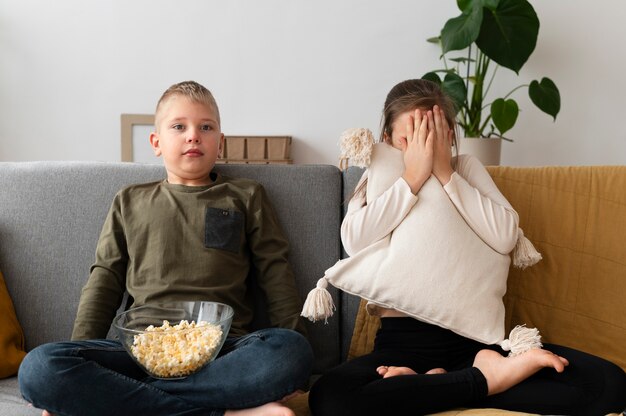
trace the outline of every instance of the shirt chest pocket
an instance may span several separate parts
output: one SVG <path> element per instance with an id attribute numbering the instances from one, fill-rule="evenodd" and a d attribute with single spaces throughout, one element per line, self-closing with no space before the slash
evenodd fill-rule
<path id="1" fill-rule="evenodd" d="M 236 253 L 239 252 L 240 245 L 243 232 L 244 222 L 244 216 L 242 212 L 234 209 L 226 209 L 207 207 L 205 217 L 205 247 L 224 250 Z"/>

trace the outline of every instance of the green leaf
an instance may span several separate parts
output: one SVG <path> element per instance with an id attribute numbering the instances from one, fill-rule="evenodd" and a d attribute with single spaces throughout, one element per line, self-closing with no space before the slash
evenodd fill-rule
<path id="1" fill-rule="evenodd" d="M 539 28 L 539 20 L 532 5 L 526 0 L 500 0 L 495 10 L 483 8 L 483 17 L 479 35 L 476 39 L 476 44 L 485 55 L 497 63 L 518 73 L 534 50 L 536 44 Z"/>
<path id="2" fill-rule="evenodd" d="M 430 43 L 439 44 L 440 42 L 440 37 L 438 36 L 436 37 L 431 37 L 427 39 L 425 40 Z"/>
<path id="3" fill-rule="evenodd" d="M 530 83 L 528 91 L 529 96 L 534 104 L 542 111 L 550 115 L 555 119 L 560 110 L 560 93 L 553 81 L 546 77 L 543 77 L 540 83 L 535 80 Z"/>
<path id="4" fill-rule="evenodd" d="M 422 79 L 428 80 L 434 82 L 438 85 L 442 85 L 442 81 L 436 72 L 428 72 L 422 76 Z"/>
<path id="5" fill-rule="evenodd" d="M 462 108 L 465 103 L 467 93 L 466 88 L 464 81 L 460 76 L 455 73 L 449 72 L 445 76 L 443 81 L 441 85 L 442 91 L 450 97 L 454 103 L 456 108 L 457 112 Z"/>
<path id="6" fill-rule="evenodd" d="M 471 8 L 480 6 L 481 7 L 486 7 L 492 10 L 496 9 L 500 0 L 457 0 L 457 7 L 463 12 L 468 12 Z"/>
<path id="7" fill-rule="evenodd" d="M 473 7 L 474 0 L 457 0 L 457 5 L 460 11 L 464 12 L 470 8 Z"/>
<path id="8" fill-rule="evenodd" d="M 483 7 L 485 7 L 491 10 L 496 10 L 499 4 L 500 0 L 483 0 Z"/>
<path id="9" fill-rule="evenodd" d="M 465 57 L 459 57 L 457 58 L 452 58 L 448 60 L 455 62 L 460 63 L 474 62 L 475 60 L 473 59 L 469 59 Z"/>
<path id="10" fill-rule="evenodd" d="M 491 115 L 493 122 L 502 135 L 513 127 L 517 119 L 519 112 L 519 108 L 516 102 L 512 99 L 505 100 L 500 98 L 494 101 L 491 105 Z"/>
<path id="11" fill-rule="evenodd" d="M 480 2 L 473 3 L 472 9 L 463 12 L 460 16 L 448 20 L 441 31 L 442 52 L 444 54 L 452 50 L 461 50 L 466 48 L 476 40 L 480 32 L 481 25 L 483 18 L 482 6 Z"/>

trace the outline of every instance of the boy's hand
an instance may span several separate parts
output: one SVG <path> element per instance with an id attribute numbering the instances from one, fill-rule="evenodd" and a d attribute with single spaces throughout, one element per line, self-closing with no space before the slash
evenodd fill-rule
<path id="1" fill-rule="evenodd" d="M 433 168 L 432 172 L 442 185 L 447 184 L 450 180 L 453 170 L 451 165 L 452 151 L 451 153 L 453 131 L 450 128 L 442 111 L 439 106 L 434 106 L 432 113 L 433 122 L 429 121 L 429 125 L 434 125 L 435 132 L 434 147 Z"/>
<path id="2" fill-rule="evenodd" d="M 410 187 L 412 191 L 415 195 L 430 176 L 433 170 L 433 146 L 435 139 L 434 121 L 432 121 L 432 110 L 425 113 L 417 109 L 412 117 L 409 117 L 406 128 L 406 139 L 401 142 L 403 154 L 405 169 L 403 177 Z"/>

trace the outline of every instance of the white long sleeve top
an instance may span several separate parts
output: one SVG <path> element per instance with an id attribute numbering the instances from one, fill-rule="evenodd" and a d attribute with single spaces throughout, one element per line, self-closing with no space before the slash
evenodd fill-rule
<path id="1" fill-rule="evenodd" d="M 476 158 L 461 154 L 457 159 L 456 169 L 448 183 L 442 186 L 461 216 L 475 233 L 489 246 L 498 253 L 506 254 L 512 251 L 517 241 L 519 216 L 501 193 L 484 167 Z M 355 195 L 349 203 L 346 215 L 342 223 L 341 232 L 342 242 L 347 253 L 352 255 L 391 233 L 402 221 L 419 199 L 419 190 L 417 196 L 412 193 L 409 186 L 403 178 L 399 178 L 391 187 L 367 205 L 364 191 Z M 370 308 L 370 312 L 386 316 L 406 316 L 400 312 L 383 308 Z M 365 171 L 359 183 L 364 183 L 369 171 Z"/>

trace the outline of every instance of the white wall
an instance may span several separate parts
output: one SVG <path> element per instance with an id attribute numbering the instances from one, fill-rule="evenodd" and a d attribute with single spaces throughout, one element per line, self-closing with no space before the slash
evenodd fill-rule
<path id="1" fill-rule="evenodd" d="M 293 135 L 292 155 L 297 163 L 337 163 L 337 139 L 344 128 L 367 127 L 378 133 L 379 115 L 386 92 L 398 81 L 419 76 L 439 65 L 437 48 L 424 40 L 437 34 L 446 19 L 458 14 L 455 0 L 187 0 L 176 2 L 169 0 L 0 0 L 0 161 L 53 160 L 120 160 L 120 113 L 151 113 L 161 92 L 174 82 L 194 78 L 212 90 L 221 108 L 224 133 L 234 135 Z M 507 92 L 510 86 L 543 76 L 550 76 L 561 89 L 562 109 L 556 123 L 529 103 L 525 92 L 516 95 L 523 111 L 516 127 L 509 134 L 516 142 L 503 144 L 503 165 L 535 165 L 626 164 L 626 131 L 618 123 L 624 118 L 626 83 L 621 82 L 626 64 L 626 48 L 621 44 L 626 37 L 626 3 L 621 0 L 556 0 L 546 1 L 532 0 L 542 24 L 537 49 L 518 78 L 504 75 L 497 89 Z"/>

